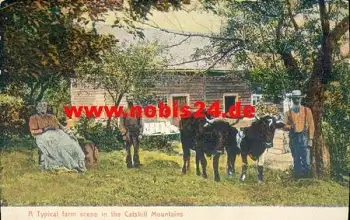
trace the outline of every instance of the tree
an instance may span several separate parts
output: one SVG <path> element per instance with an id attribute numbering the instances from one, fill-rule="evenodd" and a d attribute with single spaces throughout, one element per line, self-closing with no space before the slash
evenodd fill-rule
<path id="1" fill-rule="evenodd" d="M 122 99 L 125 94 L 128 94 L 137 99 L 138 98 L 146 96 L 153 84 L 159 72 L 160 74 L 167 63 L 166 55 L 164 57 L 164 47 L 155 43 L 140 43 L 128 46 L 124 44 L 118 45 L 110 50 L 110 51 L 102 55 L 101 62 L 88 61 L 82 62 L 76 70 L 80 80 L 93 85 L 97 88 L 101 88 L 107 91 L 115 106 L 119 106 Z M 108 129 L 111 121 L 109 118 L 107 127 Z"/>
<path id="2" fill-rule="evenodd" d="M 24 4 L 26 3 L 19 3 L 14 6 L 1 9 L 7 16 L 3 19 L 4 25 L 4 44 L 3 73 L 1 76 L 5 87 L 11 85 L 12 91 L 26 89 L 24 93 L 26 104 L 33 104 L 44 96 L 45 91 L 49 88 L 54 86 L 63 78 L 71 77 L 74 73 L 73 68 L 80 60 L 88 58 L 93 59 L 97 58 L 100 51 L 113 45 L 116 41 L 110 36 L 100 36 L 92 32 L 87 31 L 83 28 L 76 24 L 66 16 L 56 16 L 55 10 L 38 10 L 40 3 L 36 2 Z"/>
<path id="3" fill-rule="evenodd" d="M 264 1 L 218 1 L 214 8 L 215 1 L 204 0 L 205 6 L 216 13 L 227 18 L 227 22 L 220 34 L 211 36 L 211 45 L 199 51 L 193 56 L 197 58 L 210 55 L 214 63 L 221 62 L 231 62 L 234 67 L 239 67 L 249 70 L 269 69 L 277 77 L 282 77 L 281 81 L 286 82 L 293 88 L 300 88 L 307 94 L 306 105 L 312 109 L 315 123 L 314 156 L 313 166 L 314 174 L 320 177 L 329 177 L 330 171 L 330 165 L 329 150 L 324 141 L 322 127 L 326 87 L 334 75 L 332 69 L 334 65 L 349 57 L 349 54 L 343 56 L 339 52 L 339 45 L 350 42 L 346 39 L 349 28 L 349 9 L 347 1 L 339 0 L 329 1 L 321 0 L 317 1 L 303 0 L 288 0 L 282 1 L 278 0 Z M 277 92 L 282 93 L 284 88 L 279 87 Z"/>
<path id="4" fill-rule="evenodd" d="M 1 48 L 1 64 L 2 73 L 0 77 L 0 91 L 11 85 L 10 91 L 15 91 L 21 88 L 27 88 L 23 93 L 27 96 L 26 100 L 27 104 L 32 104 L 42 98 L 47 88 L 55 85 L 62 77 L 67 78 L 74 75 L 73 67 L 83 59 L 98 59 L 99 52 L 116 44 L 112 36 L 99 36 L 94 28 L 94 23 L 104 21 L 106 13 L 114 13 L 116 18 L 114 26 L 128 28 L 130 32 L 143 35 L 134 25 L 133 21 L 147 17 L 154 5 L 157 10 L 169 11 L 171 7 L 180 9 L 182 1 L 178 0 L 165 0 L 161 1 L 153 0 L 142 1 L 132 0 L 125 2 L 121 0 L 97 1 L 84 0 L 80 1 L 70 0 L 33 1 L 29 0 L 7 0 L 0 3 L 0 20 L 1 24 L 0 35 L 4 41 Z M 85 29 L 88 24 L 92 24 L 93 29 L 89 32 Z"/>

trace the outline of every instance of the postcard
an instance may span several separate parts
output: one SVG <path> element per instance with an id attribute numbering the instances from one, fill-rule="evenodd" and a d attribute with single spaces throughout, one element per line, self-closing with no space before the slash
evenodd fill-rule
<path id="1" fill-rule="evenodd" d="M 246 219 L 319 219 L 348 220 L 349 206 L 350 137 L 350 102 L 349 1 L 268 0 L 241 0 L 103 1 L 38 1 L 6 0 L 0 3 L 0 83 L 1 219 L 55 220 L 78 219 L 126 220 L 157 219 Z"/>

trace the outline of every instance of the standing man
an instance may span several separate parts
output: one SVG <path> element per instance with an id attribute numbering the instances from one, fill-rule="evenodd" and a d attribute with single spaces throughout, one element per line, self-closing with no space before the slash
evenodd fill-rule
<path id="1" fill-rule="evenodd" d="M 311 110 L 307 107 L 301 106 L 301 101 L 306 95 L 302 95 L 300 90 L 294 90 L 291 94 L 293 105 L 291 109 L 285 113 L 285 129 L 289 131 L 289 141 L 294 163 L 294 173 L 296 177 L 308 177 L 311 173 L 311 155 L 312 143 L 314 136 L 314 130 L 315 132 L 313 117 Z"/>
<path id="2" fill-rule="evenodd" d="M 121 117 L 121 124 L 120 122 L 121 130 L 120 128 L 123 138 L 125 142 L 125 148 L 127 152 L 126 160 L 127 166 L 127 168 L 131 168 L 133 167 L 137 168 L 141 166 L 139 158 L 139 149 L 140 139 L 143 132 L 143 127 L 141 121 L 140 115 L 137 115 L 135 110 L 135 115 L 131 115 L 133 104 L 132 100 L 128 99 L 127 98 L 128 108 L 124 113 L 128 114 L 127 115 L 126 117 Z M 131 155 L 131 148 L 132 144 L 134 148 L 134 153 L 133 160 L 132 162 Z"/>

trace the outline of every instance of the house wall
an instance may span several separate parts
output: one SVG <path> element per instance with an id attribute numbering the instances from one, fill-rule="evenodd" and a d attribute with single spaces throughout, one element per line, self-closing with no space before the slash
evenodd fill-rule
<path id="1" fill-rule="evenodd" d="M 219 76 L 211 75 L 204 77 L 200 75 L 171 74 L 167 75 L 164 75 L 159 78 L 155 84 L 155 87 L 150 91 L 157 95 L 166 99 L 168 104 L 171 105 L 172 96 L 187 96 L 192 110 L 193 112 L 200 108 L 192 105 L 197 101 L 204 101 L 208 107 L 214 101 L 219 101 L 221 110 L 222 112 L 224 109 L 224 94 L 231 94 L 233 93 L 238 95 L 238 101 L 240 101 L 242 105 L 247 105 L 251 103 L 251 92 L 247 86 L 236 78 L 223 75 Z M 114 105 L 108 93 L 102 89 L 98 89 L 79 83 L 73 82 L 71 88 L 71 104 L 76 106 L 83 105 Z M 126 106 L 126 100 L 124 96 L 120 105 Z"/>
<path id="2" fill-rule="evenodd" d="M 197 101 L 203 101 L 204 97 L 204 82 L 203 77 L 199 76 L 174 75 L 173 75 L 165 75 L 159 78 L 162 78 L 156 83 L 155 87 L 151 91 L 155 93 L 159 96 L 162 96 L 166 98 L 169 105 L 171 105 L 172 101 L 172 97 L 177 96 L 187 96 L 189 103 L 192 107 L 191 110 L 197 110 L 191 105 Z"/>
<path id="3" fill-rule="evenodd" d="M 241 81 L 231 76 L 230 77 L 226 76 L 206 76 L 205 94 L 206 100 L 206 104 L 209 105 L 215 101 L 220 101 L 220 108 L 222 112 L 224 109 L 224 95 L 236 95 L 239 97 L 236 101 L 240 102 L 242 106 L 251 104 L 251 92 L 247 86 Z"/>

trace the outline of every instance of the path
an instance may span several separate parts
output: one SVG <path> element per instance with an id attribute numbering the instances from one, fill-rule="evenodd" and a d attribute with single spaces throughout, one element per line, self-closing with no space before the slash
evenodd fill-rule
<path id="1" fill-rule="evenodd" d="M 288 133 L 281 130 L 276 130 L 274 141 L 274 147 L 268 150 L 267 154 L 266 155 L 265 162 L 266 166 L 271 168 L 285 170 L 289 169 L 292 164 L 293 164 L 293 160 L 291 154 L 292 153 L 287 153 L 286 154 L 284 144 L 288 150 Z M 285 134 L 285 144 L 284 142 L 283 144 L 284 140 L 283 134 Z"/>

